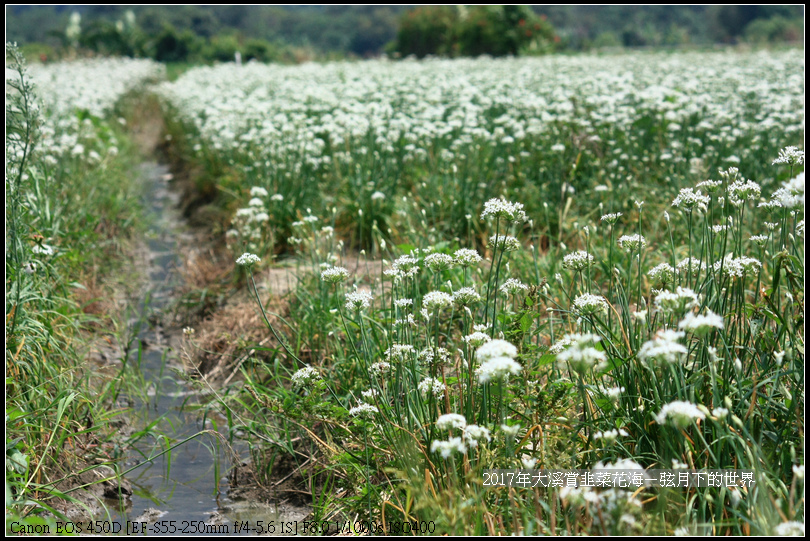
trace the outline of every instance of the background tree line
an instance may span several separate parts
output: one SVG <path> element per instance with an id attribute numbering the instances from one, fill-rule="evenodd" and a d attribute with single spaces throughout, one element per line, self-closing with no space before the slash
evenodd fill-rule
<path id="1" fill-rule="evenodd" d="M 759 44 L 803 40 L 804 5 L 776 6 L 192 6 L 6 6 L 7 38 L 49 57 L 65 55 L 66 51 L 148 57 L 163 61 L 204 62 L 232 60 L 238 50 L 244 60 L 298 62 L 309 59 L 376 56 L 380 54 L 469 56 L 542 53 L 552 50 L 585 50 L 604 47 L 672 46 L 746 42 Z"/>

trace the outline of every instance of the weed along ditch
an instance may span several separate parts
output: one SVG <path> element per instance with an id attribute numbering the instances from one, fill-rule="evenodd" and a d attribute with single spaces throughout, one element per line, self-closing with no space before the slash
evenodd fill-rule
<path id="1" fill-rule="evenodd" d="M 290 66 L 238 61 L 171 69 L 150 60 L 101 57 L 27 65 L 17 47 L 7 44 L 6 532 L 161 535 L 362 534 L 525 535 L 785 535 L 804 532 L 804 70 L 804 52 L 794 49 L 609 53 L 498 58 L 377 59 Z"/>

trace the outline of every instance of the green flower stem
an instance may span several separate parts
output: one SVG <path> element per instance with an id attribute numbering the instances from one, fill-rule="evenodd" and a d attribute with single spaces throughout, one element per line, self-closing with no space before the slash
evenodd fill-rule
<path id="1" fill-rule="evenodd" d="M 288 354 L 301 366 L 305 365 L 289 348 L 270 322 L 267 316 L 263 305 L 260 299 L 256 284 L 253 277 L 252 268 L 249 267 L 248 270 L 254 295 L 260 308 L 265 324 L 271 331 L 277 340 Z"/>

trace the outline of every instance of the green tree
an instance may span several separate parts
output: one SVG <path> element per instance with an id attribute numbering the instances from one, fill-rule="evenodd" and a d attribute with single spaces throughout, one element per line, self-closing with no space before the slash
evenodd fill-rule
<path id="1" fill-rule="evenodd" d="M 541 52 L 548 49 L 556 34 L 545 16 L 536 16 L 527 6 L 427 6 L 414 9 L 403 14 L 394 49 L 403 56 L 412 55 L 423 57 L 429 54 L 451 56 L 478 56 L 484 54 L 495 56 L 517 55 L 523 52 Z"/>
<path id="2" fill-rule="evenodd" d="M 180 33 L 174 28 L 170 26 L 166 26 L 158 36 L 154 43 L 152 56 L 157 60 L 163 62 L 187 62 L 198 48 L 198 40 L 194 33 L 188 30 Z"/>
<path id="3" fill-rule="evenodd" d="M 415 55 L 420 58 L 429 55 L 446 55 L 452 53 L 453 33 L 457 23 L 458 15 L 456 9 L 448 6 L 425 6 L 408 11 L 402 16 L 396 42 L 395 50 L 403 56 Z"/>

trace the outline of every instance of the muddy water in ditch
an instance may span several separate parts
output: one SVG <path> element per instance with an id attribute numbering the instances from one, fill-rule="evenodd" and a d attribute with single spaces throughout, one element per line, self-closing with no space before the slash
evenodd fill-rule
<path id="1" fill-rule="evenodd" d="M 128 453 L 122 470 L 141 464 L 126 476 L 133 485 L 132 505 L 114 512 L 113 520 L 122 523 L 135 520 L 158 521 L 160 528 L 152 533 L 231 533 L 248 533 L 235 531 L 235 524 L 248 525 L 253 532 L 270 521 L 301 521 L 309 510 L 232 500 L 228 496 L 228 473 L 235 461 L 248 458 L 247 443 L 237 440 L 229 441 L 225 418 L 213 413 L 204 414 L 205 390 L 196 389 L 185 381 L 178 351 L 182 343 L 182 330 L 161 327 L 161 311 L 170 308 L 180 276 L 181 251 L 194 248 L 194 236 L 185 228 L 178 206 L 178 195 L 168 187 L 168 168 L 155 163 L 142 165 L 141 174 L 148 186 L 148 204 L 151 208 L 151 227 L 145 243 L 147 252 L 143 260 L 148 262 L 147 293 L 137 310 L 141 313 L 131 321 L 138 333 L 127 363 L 132 370 L 139 370 L 143 392 L 124 397 L 132 407 L 128 414 L 135 433 L 153 425 L 153 434 L 142 437 Z M 204 430 L 208 431 L 151 461 L 161 451 Z"/>

